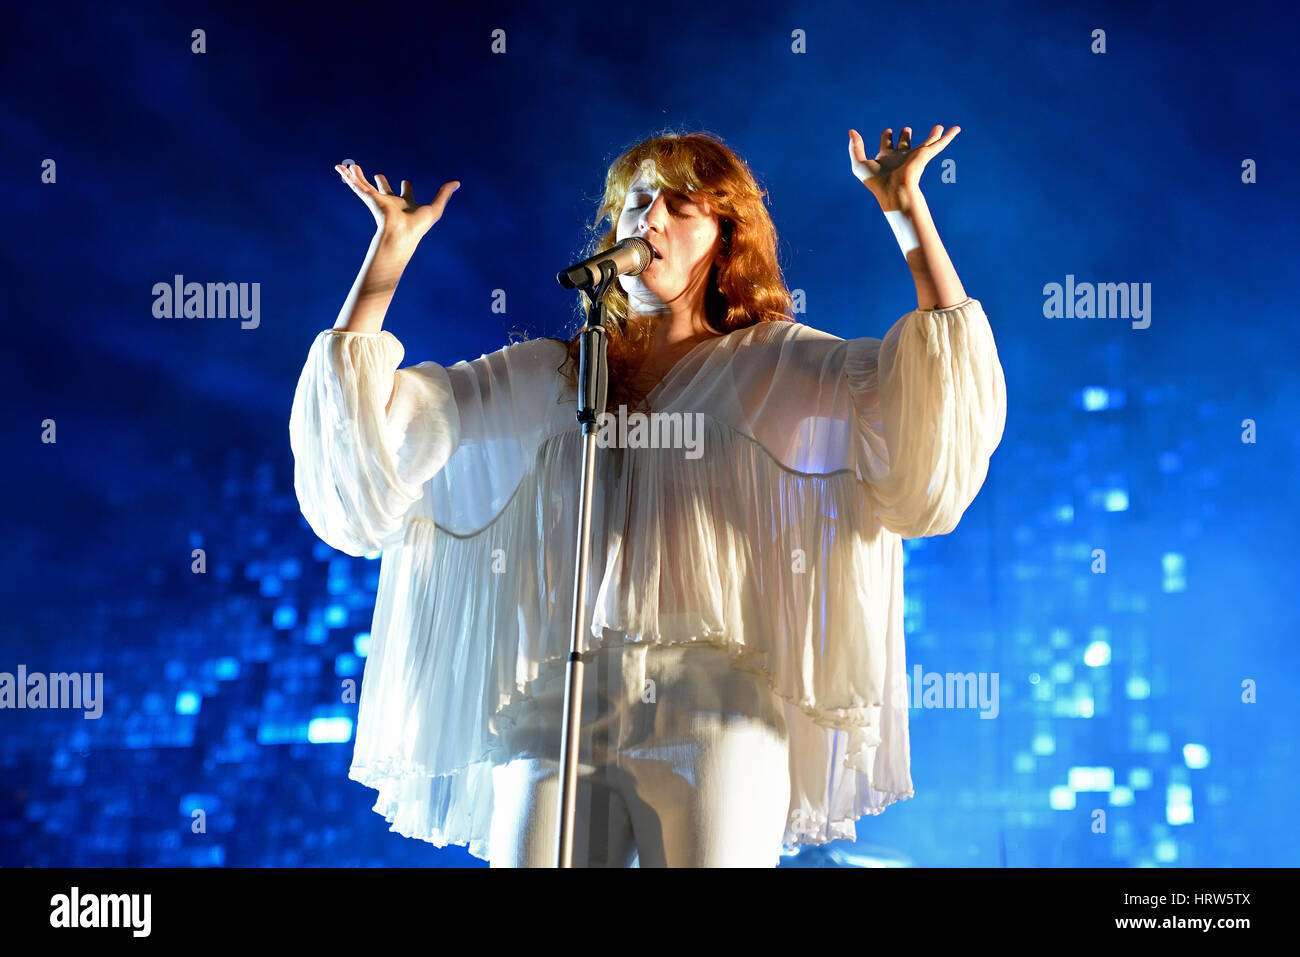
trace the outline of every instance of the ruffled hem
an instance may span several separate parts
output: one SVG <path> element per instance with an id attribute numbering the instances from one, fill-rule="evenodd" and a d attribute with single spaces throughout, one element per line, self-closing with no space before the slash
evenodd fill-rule
<path id="1" fill-rule="evenodd" d="M 791 813 L 787 825 L 787 833 L 781 850 L 786 854 L 797 853 L 801 846 L 823 846 L 838 840 L 857 841 L 856 822 L 863 817 L 880 815 L 888 806 L 914 797 L 914 789 L 903 791 L 881 791 L 889 796 L 887 800 L 876 806 L 863 809 L 855 816 L 845 816 L 828 821 L 826 816 L 814 811 L 800 809 Z"/>
<path id="2" fill-rule="evenodd" d="M 497 744 L 471 763 L 446 771 L 434 771 L 422 763 L 408 760 L 383 759 L 352 763 L 348 777 L 379 792 L 373 810 L 385 818 L 392 832 L 439 846 L 465 846 L 471 855 L 489 861 L 485 826 L 474 828 L 470 822 L 481 815 L 491 819 L 491 770 L 510 759 L 504 744 Z M 795 808 L 789 812 L 782 844 L 783 853 L 793 853 L 801 846 L 821 846 L 837 840 L 856 841 L 856 822 L 863 816 L 880 814 L 890 805 L 914 796 L 913 789 L 895 790 L 875 784 L 872 762 L 880 742 L 875 716 L 881 707 L 827 709 L 781 692 L 774 677 L 760 664 L 767 656 L 716 634 L 703 638 L 668 640 L 663 637 L 608 639 L 594 643 L 585 651 L 588 655 L 632 644 L 665 647 L 703 646 L 726 650 L 732 669 L 759 678 L 776 697 L 795 708 L 818 727 L 849 734 L 853 747 L 839 758 L 842 766 L 865 777 L 868 792 L 876 803 L 858 809 L 858 814 L 833 818 L 809 808 Z M 515 694 L 494 713 L 499 742 L 518 724 L 517 713 L 535 699 L 526 688 L 516 688 Z M 539 663 L 537 681 L 566 665 L 567 655 L 549 657 Z M 458 824 L 448 821 L 452 807 L 459 807 L 466 819 Z"/>
<path id="3" fill-rule="evenodd" d="M 828 819 L 828 815 L 806 808 L 795 808 L 789 812 L 782 847 L 783 854 L 795 853 L 800 846 L 822 846 L 838 840 L 857 841 L 856 822 L 865 816 L 876 816 L 892 805 L 915 796 L 913 787 L 897 790 L 876 785 L 873 761 L 881 741 L 875 717 L 881 707 L 831 709 L 818 707 L 809 700 L 799 701 L 778 689 L 775 677 L 755 662 L 766 661 L 767 655 L 725 638 L 722 632 L 712 632 L 705 637 L 683 640 L 665 640 L 662 635 L 640 640 L 629 636 L 621 640 L 605 640 L 593 643 L 584 654 L 614 649 L 624 644 L 641 644 L 659 647 L 706 646 L 727 651 L 732 669 L 760 678 L 774 695 L 796 708 L 816 725 L 828 730 L 846 732 L 857 746 L 842 756 L 842 766 L 865 777 L 868 790 L 875 803 L 858 809 L 858 814 Z M 535 699 L 526 690 L 518 689 L 517 694 L 497 712 L 496 721 L 503 734 L 518 724 L 513 713 Z M 566 664 L 567 656 L 551 656 L 540 663 L 539 678 L 549 670 Z"/>
<path id="4" fill-rule="evenodd" d="M 844 756 L 845 765 L 870 776 L 872 770 L 850 760 L 881 744 L 876 717 L 883 705 L 879 704 L 860 708 L 821 708 L 810 697 L 799 700 L 779 689 L 775 678 L 766 668 L 767 653 L 755 651 L 747 646 L 725 638 L 725 632 L 714 631 L 701 638 L 668 641 L 660 635 L 640 639 L 628 636 L 620 640 L 604 640 L 588 645 L 585 654 L 617 648 L 624 644 L 641 644 L 660 647 L 693 646 L 707 646 L 727 651 L 732 668 L 763 680 L 769 689 L 782 700 L 796 707 L 819 727 L 864 736 L 861 748 Z M 504 732 L 517 725 L 512 713 L 533 697 L 524 689 L 516 686 L 516 694 L 495 713 L 499 729 Z M 567 663 L 567 653 L 541 659 L 538 664 L 539 678 L 544 672 Z"/>
<path id="5" fill-rule="evenodd" d="M 464 846 L 470 855 L 486 861 L 490 859 L 487 839 L 449 833 L 453 829 L 436 826 L 428 814 L 411 814 L 411 806 L 393 792 L 412 778 L 421 779 L 468 777 L 484 774 L 490 777 L 493 762 L 483 761 L 449 772 L 435 774 L 426 768 L 410 762 L 381 761 L 366 765 L 353 763 L 348 772 L 349 779 L 378 791 L 373 811 L 384 817 L 392 832 L 407 838 L 422 840 L 438 847 Z M 881 804 L 860 810 L 856 815 L 828 819 L 826 815 L 807 809 L 795 809 L 789 813 L 782 843 L 782 854 L 795 854 L 803 846 L 823 846 L 840 840 L 857 841 L 856 824 L 863 817 L 879 815 L 892 805 L 914 797 L 914 790 L 896 791 L 874 788 L 875 792 L 888 796 Z"/>
<path id="6" fill-rule="evenodd" d="M 390 831 L 404 837 L 425 841 L 439 847 L 464 846 L 471 855 L 489 861 L 488 826 L 473 827 L 462 821 L 447 821 L 448 814 L 435 815 L 432 810 L 435 803 L 443 808 L 472 805 L 471 819 L 478 814 L 490 814 L 491 772 L 497 761 L 478 761 L 449 772 L 434 772 L 417 763 L 382 760 L 366 764 L 353 762 L 348 771 L 349 779 L 378 791 L 372 810 L 384 817 L 390 826 Z M 427 781 L 429 796 L 413 798 L 410 793 L 412 787 L 423 789 Z M 471 796 L 486 783 L 488 789 L 486 805 L 481 797 L 475 801 Z M 455 800 L 458 793 L 462 801 Z"/>

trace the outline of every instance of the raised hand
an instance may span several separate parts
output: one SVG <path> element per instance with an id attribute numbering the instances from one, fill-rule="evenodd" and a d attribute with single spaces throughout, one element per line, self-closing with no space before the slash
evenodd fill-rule
<path id="1" fill-rule="evenodd" d="M 451 194 L 462 185 L 457 181 L 450 181 L 443 184 L 432 201 L 426 205 L 415 202 L 413 186 L 409 180 L 401 180 L 401 195 L 394 193 L 384 174 L 375 174 L 375 187 L 368 183 L 360 166 L 354 163 L 350 169 L 338 163 L 335 167 L 345 183 L 367 204 L 373 214 L 380 232 L 388 239 L 414 247 L 424 235 L 441 217 Z"/>
<path id="2" fill-rule="evenodd" d="M 867 157 L 862 136 L 854 129 L 850 129 L 848 146 L 852 171 L 876 197 L 884 209 L 894 206 L 899 195 L 906 190 L 917 187 L 923 170 L 930 160 L 947 146 L 960 130 L 959 126 L 950 127 L 945 134 L 943 127 L 936 125 L 922 144 L 912 148 L 910 141 L 912 132 L 911 126 L 902 128 L 897 148 L 892 145 L 893 131 L 890 127 L 882 132 L 879 151 L 874 159 Z"/>

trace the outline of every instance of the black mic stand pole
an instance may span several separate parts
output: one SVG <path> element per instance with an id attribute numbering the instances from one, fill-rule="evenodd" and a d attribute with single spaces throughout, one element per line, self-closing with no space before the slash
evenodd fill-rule
<path id="1" fill-rule="evenodd" d="M 583 465 L 572 614 L 571 648 L 567 663 L 563 734 L 561 750 L 562 786 L 557 815 L 558 849 L 557 867 L 571 869 L 582 705 L 584 630 L 587 618 L 586 599 L 588 570 L 591 547 L 591 517 L 599 416 L 606 411 L 608 376 L 604 297 L 618 273 L 611 259 L 599 262 L 601 280 L 590 294 L 593 302 L 580 338 L 577 417 L 583 433 Z"/>

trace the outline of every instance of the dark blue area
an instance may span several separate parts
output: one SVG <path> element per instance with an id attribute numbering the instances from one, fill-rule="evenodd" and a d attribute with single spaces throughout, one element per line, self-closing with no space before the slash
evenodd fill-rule
<path id="1" fill-rule="evenodd" d="M 914 798 L 859 823 L 859 847 L 841 843 L 790 863 L 851 864 L 871 856 L 929 865 L 1286 865 L 1300 849 L 1291 809 L 1296 763 L 1297 322 L 1294 33 L 1283 5 L 1091 4 L 1068 10 L 997 4 L 756 4 L 741 7 L 663 3 L 584 18 L 568 4 L 385 5 L 377 9 L 26 5 L 7 11 L 1 115 L 9 167 L 3 256 L 5 516 L 0 672 L 103 672 L 104 716 L 88 721 L 75 710 L 0 710 L 0 865 L 463 865 L 476 859 L 389 833 L 369 790 L 347 779 L 355 706 L 340 702 L 343 682 L 360 677 L 379 564 L 338 554 L 316 540 L 296 508 L 287 427 L 292 393 L 313 336 L 332 325 L 364 255 L 374 222 L 331 167 L 347 157 L 430 200 L 443 180 L 463 182 L 404 277 L 385 325 L 406 345 L 406 363 L 467 359 L 503 346 L 511 329 L 558 335 L 573 327 L 575 301 L 553 278 L 583 245 L 607 164 L 624 147 L 663 128 L 713 130 L 746 157 L 770 195 L 788 285 L 807 294 L 803 321 L 841 336 L 880 335 L 917 300 L 889 227 L 847 166 L 847 129 L 963 127 L 921 183 L 965 288 L 989 313 L 1008 382 L 1008 427 L 979 497 L 953 535 L 907 543 L 908 660 L 925 671 L 1000 674 L 998 719 L 958 708 L 912 710 Z M 179 274 L 191 281 L 259 283 L 260 320 L 154 318 L 152 287 Z M 1043 318 L 1044 285 L 1076 281 L 1151 284 L 1152 321 Z M 191 53 L 191 30 L 206 30 L 206 53 Z M 506 54 L 489 52 L 496 28 L 506 30 Z M 791 52 L 792 30 L 806 31 L 807 53 Z M 1107 53 L 1091 53 L 1093 30 L 1105 30 Z M 191 572 L 194 548 L 205 550 L 206 573 Z M 506 291 L 507 314 L 492 311 L 494 289 Z"/>

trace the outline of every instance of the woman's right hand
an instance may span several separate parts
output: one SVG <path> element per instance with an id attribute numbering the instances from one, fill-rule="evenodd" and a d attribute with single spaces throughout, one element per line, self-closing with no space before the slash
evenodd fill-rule
<path id="1" fill-rule="evenodd" d="M 416 204 L 412 185 L 409 180 L 401 180 L 401 195 L 395 194 L 383 174 L 376 174 L 376 187 L 368 183 L 360 166 L 354 163 L 350 168 L 338 163 L 335 167 L 346 184 L 365 202 L 374 216 L 380 233 L 387 239 L 413 249 L 424 235 L 441 217 L 450 196 L 461 185 L 459 181 L 450 181 L 442 185 L 434 199 L 428 204 Z"/>

